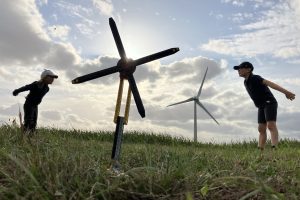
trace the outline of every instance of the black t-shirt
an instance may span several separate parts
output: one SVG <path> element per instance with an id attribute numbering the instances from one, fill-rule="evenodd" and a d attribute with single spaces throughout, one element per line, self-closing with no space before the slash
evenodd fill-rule
<path id="1" fill-rule="evenodd" d="M 264 79 L 260 76 L 251 74 L 248 78 L 248 79 L 244 81 L 244 84 L 248 93 L 253 101 L 256 107 L 263 107 L 267 104 L 277 103 L 276 99 L 275 98 L 268 87 L 264 84 L 263 85 L 263 81 Z"/>
<path id="2" fill-rule="evenodd" d="M 16 90 L 19 93 L 25 91 L 30 91 L 26 98 L 25 105 L 33 105 L 33 106 L 37 105 L 41 103 L 42 99 L 44 96 L 49 90 L 49 88 L 47 84 L 45 84 L 36 81 L 28 85 L 26 85 Z"/>

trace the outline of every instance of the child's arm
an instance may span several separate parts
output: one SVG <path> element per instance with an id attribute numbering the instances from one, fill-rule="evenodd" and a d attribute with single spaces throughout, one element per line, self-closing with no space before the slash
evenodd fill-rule
<path id="1" fill-rule="evenodd" d="M 263 84 L 264 84 L 270 87 L 271 87 L 271 88 L 281 92 L 284 94 L 285 94 L 286 98 L 292 100 L 296 99 L 295 98 L 295 94 L 289 91 L 274 83 L 265 79 L 263 80 Z"/>
<path id="2" fill-rule="evenodd" d="M 21 92 L 27 91 L 32 89 L 33 88 L 33 84 L 28 84 L 30 85 L 26 85 L 20 88 L 13 91 L 13 95 L 16 96 Z"/>

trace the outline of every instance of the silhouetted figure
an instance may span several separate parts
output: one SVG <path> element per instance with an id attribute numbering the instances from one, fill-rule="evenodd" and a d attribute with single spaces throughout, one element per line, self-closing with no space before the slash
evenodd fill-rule
<path id="1" fill-rule="evenodd" d="M 291 100 L 295 100 L 295 94 L 270 81 L 265 79 L 258 75 L 254 75 L 252 72 L 254 68 L 250 62 L 244 62 L 239 65 L 233 68 L 238 71 L 239 76 L 244 78 L 244 84 L 247 91 L 249 95 L 258 109 L 258 124 L 259 138 L 258 147 L 262 150 L 264 149 L 267 138 L 266 130 L 268 128 L 271 134 L 271 139 L 272 147 L 276 148 L 278 141 L 278 131 L 276 123 L 277 117 L 277 109 L 278 105 L 276 100 L 269 88 L 269 87 L 278 91 L 285 94 L 286 98 Z"/>
<path id="2" fill-rule="evenodd" d="M 56 75 L 50 70 L 45 69 L 42 73 L 41 75 L 41 79 L 30 84 L 24 86 L 20 88 L 13 91 L 13 95 L 16 96 L 21 92 L 28 91 L 30 91 L 26 98 L 26 100 L 24 104 L 24 132 L 27 133 L 31 134 L 35 131 L 37 123 L 38 113 L 38 105 L 41 103 L 42 99 L 49 90 L 48 84 L 52 84 L 55 78 L 59 77 Z"/>

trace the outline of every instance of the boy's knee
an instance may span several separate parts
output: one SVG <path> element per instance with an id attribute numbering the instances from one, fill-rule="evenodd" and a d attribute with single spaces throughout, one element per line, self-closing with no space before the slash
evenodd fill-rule
<path id="1" fill-rule="evenodd" d="M 267 128 L 271 131 L 273 131 L 277 129 L 276 122 L 268 122 L 267 124 Z"/>
<path id="2" fill-rule="evenodd" d="M 265 124 L 259 124 L 258 126 L 258 130 L 260 134 L 265 134 L 266 132 L 267 125 Z"/>

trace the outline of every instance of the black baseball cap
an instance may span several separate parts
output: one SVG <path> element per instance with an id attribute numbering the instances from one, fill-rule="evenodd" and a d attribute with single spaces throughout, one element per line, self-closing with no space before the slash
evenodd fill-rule
<path id="1" fill-rule="evenodd" d="M 237 70 L 241 68 L 250 68 L 252 72 L 254 68 L 253 65 L 249 62 L 242 62 L 240 65 L 236 66 L 233 67 L 234 70 Z"/>

